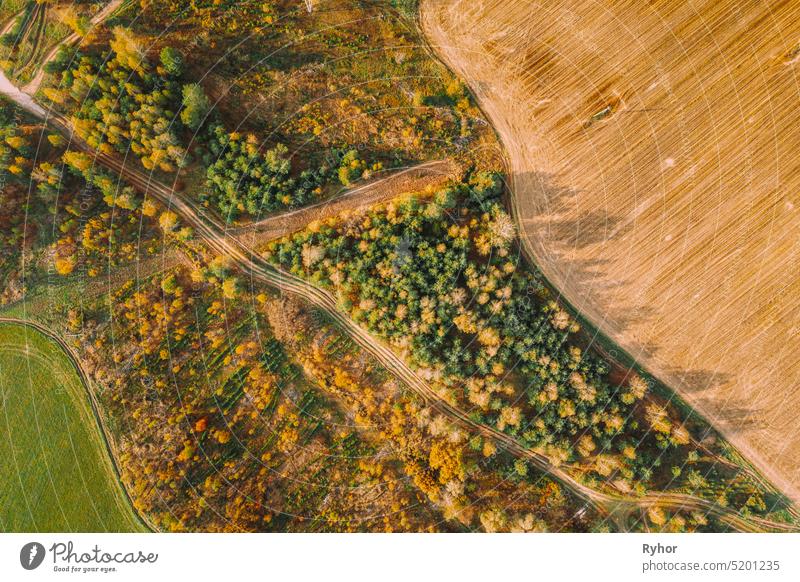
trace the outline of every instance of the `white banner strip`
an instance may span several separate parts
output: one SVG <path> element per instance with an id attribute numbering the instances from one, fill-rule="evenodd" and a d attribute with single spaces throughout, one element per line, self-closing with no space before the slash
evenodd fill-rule
<path id="1" fill-rule="evenodd" d="M 800 580 L 800 534 L 465 534 L 112 534 L 5 534 L 0 536 L 0 580 L 106 580 L 114 582 L 152 580 L 247 580 L 316 580 L 357 582 L 426 580 L 507 581 L 550 580 L 650 580 L 755 580 L 759 581 Z"/>

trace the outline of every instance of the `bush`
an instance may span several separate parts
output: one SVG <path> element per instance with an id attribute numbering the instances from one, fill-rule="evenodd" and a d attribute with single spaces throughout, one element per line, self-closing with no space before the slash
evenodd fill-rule
<path id="1" fill-rule="evenodd" d="M 181 121 L 188 127 L 193 130 L 198 130 L 205 119 L 210 109 L 210 103 L 201 86 L 197 83 L 193 84 L 184 85 L 182 92 L 183 98 L 182 102 L 183 108 L 181 112 Z"/>
<path id="2" fill-rule="evenodd" d="M 353 181 L 363 176 L 366 169 L 366 163 L 360 159 L 357 150 L 350 150 L 342 157 L 340 166 L 338 172 L 339 179 L 342 185 L 346 186 L 350 186 Z"/>
<path id="3" fill-rule="evenodd" d="M 183 72 L 183 57 L 179 50 L 172 47 L 164 47 L 160 53 L 160 61 L 166 73 L 174 77 L 180 77 Z"/>

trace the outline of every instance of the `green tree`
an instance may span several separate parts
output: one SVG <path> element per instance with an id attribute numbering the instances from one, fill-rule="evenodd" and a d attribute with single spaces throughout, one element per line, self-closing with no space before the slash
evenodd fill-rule
<path id="1" fill-rule="evenodd" d="M 162 280 L 161 287 L 163 292 L 168 295 L 173 295 L 176 291 L 178 287 L 177 280 L 174 274 L 171 274 Z"/>
<path id="2" fill-rule="evenodd" d="M 182 92 L 183 98 L 182 104 L 181 119 L 186 126 L 193 130 L 198 130 L 211 108 L 210 102 L 202 88 L 198 83 L 184 85 Z"/>
<path id="3" fill-rule="evenodd" d="M 342 158 L 340 167 L 338 171 L 338 177 L 343 186 L 349 186 L 355 180 L 362 176 L 366 168 L 366 163 L 360 159 L 357 150 L 349 150 Z"/>
<path id="4" fill-rule="evenodd" d="M 164 47 L 160 52 L 160 60 L 163 67 L 166 72 L 174 77 L 178 77 L 182 74 L 184 65 L 183 56 L 180 51 L 172 47 Z"/>

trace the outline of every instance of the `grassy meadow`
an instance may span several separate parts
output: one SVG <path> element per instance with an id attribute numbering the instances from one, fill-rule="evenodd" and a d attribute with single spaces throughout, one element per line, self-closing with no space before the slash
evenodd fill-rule
<path id="1" fill-rule="evenodd" d="M 0 323 L 0 459 L 0 531 L 59 531 L 66 532 L 97 531 L 130 532 L 144 529 L 129 504 L 117 480 L 81 380 L 68 357 L 57 344 L 34 329 L 20 324 Z"/>

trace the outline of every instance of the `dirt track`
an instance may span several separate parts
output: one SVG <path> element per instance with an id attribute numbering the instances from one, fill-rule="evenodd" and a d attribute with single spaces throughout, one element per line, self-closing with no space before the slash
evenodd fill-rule
<path id="1" fill-rule="evenodd" d="M 348 190 L 328 200 L 295 210 L 273 215 L 252 224 L 229 230 L 228 234 L 236 235 L 241 242 L 255 249 L 261 244 L 306 228 L 310 223 L 341 215 L 344 212 L 351 212 L 394 199 L 405 193 L 422 192 L 429 188 L 433 191 L 438 187 L 443 187 L 448 181 L 459 178 L 459 167 L 451 160 L 438 160 L 409 167 L 403 170 L 393 170 L 386 176 Z"/>
<path id="2" fill-rule="evenodd" d="M 41 61 L 39 68 L 34 77 L 23 89 L 27 93 L 32 95 L 37 92 L 45 75 L 44 66 L 55 58 L 60 47 L 64 45 L 69 46 L 73 45 L 81 41 L 81 37 L 74 33 L 54 45 Z M 91 18 L 90 22 L 93 27 L 103 22 L 115 11 L 119 8 L 123 0 L 111 0 Z"/>
<path id="3" fill-rule="evenodd" d="M 20 105 L 40 117 L 52 128 L 69 137 L 72 148 L 94 155 L 94 161 L 124 177 L 132 186 L 178 213 L 182 221 L 193 228 L 210 250 L 231 258 L 255 281 L 263 282 L 279 290 L 295 295 L 326 312 L 333 321 L 360 346 L 375 357 L 377 361 L 437 410 L 456 421 L 462 422 L 515 455 L 528 459 L 539 470 L 553 478 L 586 502 L 597 507 L 624 528 L 626 517 L 634 510 L 639 510 L 655 505 L 672 510 L 700 511 L 714 516 L 739 531 L 798 531 L 795 524 L 742 515 L 735 510 L 706 499 L 686 494 L 653 492 L 643 496 L 612 495 L 592 489 L 578 480 L 563 467 L 555 465 L 546 457 L 520 444 L 515 438 L 486 425 L 476 423 L 464 412 L 452 406 L 413 371 L 398 354 L 376 339 L 340 311 L 337 301 L 330 293 L 277 268 L 235 237 L 226 235 L 222 226 L 210 217 L 204 216 L 193 203 L 178 196 L 175 191 L 148 174 L 125 163 L 115 155 L 99 153 L 76 136 L 69 120 L 61 114 L 52 111 L 41 116 L 41 107 L 11 84 L 0 71 L 1 91 Z"/>
<path id="4" fill-rule="evenodd" d="M 501 135 L 512 165 L 514 199 L 525 245 L 548 277 L 577 309 L 716 424 L 739 449 L 792 498 L 800 499 L 800 324 L 800 138 L 800 3 L 788 1 L 630 1 L 422 0 L 421 18 L 424 30 L 440 56 L 467 79 Z"/>

